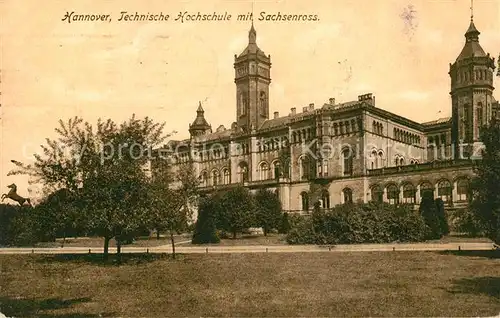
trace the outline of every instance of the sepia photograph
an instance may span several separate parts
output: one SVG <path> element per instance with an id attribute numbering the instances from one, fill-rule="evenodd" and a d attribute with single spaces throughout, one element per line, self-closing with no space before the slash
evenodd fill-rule
<path id="1" fill-rule="evenodd" d="M 0 10 L 0 317 L 500 317 L 500 95 L 494 89 L 500 86 L 500 0 L 238 0 L 64 1 L 2 0 Z"/>

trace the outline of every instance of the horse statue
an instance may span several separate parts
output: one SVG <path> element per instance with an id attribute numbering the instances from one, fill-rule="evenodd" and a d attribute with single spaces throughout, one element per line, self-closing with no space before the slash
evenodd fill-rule
<path id="1" fill-rule="evenodd" d="M 10 188 L 9 192 L 6 194 L 2 194 L 1 199 L 2 203 L 5 198 L 8 198 L 19 203 L 22 207 L 26 202 L 31 206 L 31 202 L 29 198 L 24 198 L 17 194 L 17 186 L 14 184 L 12 184 L 6 187 Z"/>

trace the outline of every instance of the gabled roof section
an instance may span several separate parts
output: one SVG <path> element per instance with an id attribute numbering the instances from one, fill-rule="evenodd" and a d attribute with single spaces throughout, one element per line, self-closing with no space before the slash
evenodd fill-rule
<path id="1" fill-rule="evenodd" d="M 422 123 L 422 125 L 427 127 L 430 126 L 436 125 L 445 124 L 451 123 L 452 117 L 443 117 L 445 118 L 440 118 L 436 120 Z"/>

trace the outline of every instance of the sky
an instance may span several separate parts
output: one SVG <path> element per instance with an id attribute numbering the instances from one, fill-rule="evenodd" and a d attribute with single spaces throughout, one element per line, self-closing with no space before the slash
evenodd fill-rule
<path id="1" fill-rule="evenodd" d="M 275 111 L 285 116 L 293 106 L 300 110 L 311 103 L 319 107 L 333 97 L 338 102 L 355 101 L 360 94 L 373 93 L 376 98 L 376 106 L 418 122 L 424 122 L 451 115 L 449 64 L 455 61 L 465 41 L 464 34 L 470 22 L 470 0 L 341 0 L 167 1 L 116 0 L 100 1 L 45 0 L 42 7 L 37 0 L 2 0 L 0 4 L 0 43 L 1 93 L 0 122 L 0 193 L 6 192 L 8 183 L 17 183 L 20 195 L 28 195 L 27 177 L 6 175 L 12 169 L 11 158 L 29 164 L 47 138 L 54 138 L 58 120 L 78 116 L 94 124 L 98 118 L 110 118 L 118 122 L 128 119 L 134 113 L 139 117 L 149 116 L 156 121 L 166 123 L 166 131 L 179 131 L 174 137 L 180 139 L 189 137 L 188 124 L 194 120 L 198 103 L 202 102 L 206 117 L 214 130 L 221 124 L 228 128 L 236 118 L 236 96 L 233 65 L 234 57 L 247 46 L 250 21 L 237 21 L 236 15 L 253 12 L 258 46 L 271 57 L 270 116 Z M 500 0 L 475 0 L 473 13 L 475 25 L 481 33 L 480 42 L 484 50 L 497 58 L 500 52 Z M 178 14 L 184 11 L 205 14 L 232 14 L 230 21 L 174 21 Z M 269 13 L 318 15 L 318 21 L 258 21 L 261 12 Z M 122 11 L 170 15 L 169 21 L 118 21 Z M 107 21 L 62 21 L 67 12 L 82 14 L 110 15 Z"/>

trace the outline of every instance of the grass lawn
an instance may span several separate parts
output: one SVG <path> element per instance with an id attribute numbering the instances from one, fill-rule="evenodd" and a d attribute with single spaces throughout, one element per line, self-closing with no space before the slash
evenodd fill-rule
<path id="1" fill-rule="evenodd" d="M 428 252 L 391 252 L 329 253 L 290 253 L 178 255 L 176 261 L 165 255 L 125 255 L 122 265 L 103 264 L 88 255 L 65 256 L 49 255 L 0 255 L 1 272 L 0 311 L 7 316 L 26 317 L 92 317 L 105 316 L 140 317 L 195 316 L 446 316 L 492 316 L 500 314 L 500 256 L 493 251 L 444 253 Z"/>
<path id="2" fill-rule="evenodd" d="M 237 246 L 260 245 L 286 245 L 286 235 L 273 233 L 269 233 L 267 236 L 261 235 L 239 234 L 236 239 L 229 238 L 225 239 L 221 239 L 220 243 L 216 244 L 208 244 L 208 246 Z M 103 238 L 97 237 L 82 237 L 78 238 L 67 238 L 64 245 L 66 247 L 103 247 L 104 243 Z M 149 237 L 140 237 L 131 244 L 125 246 L 142 247 L 152 247 L 172 244 L 170 238 L 162 236 L 159 240 L 154 236 Z M 439 240 L 432 240 L 427 243 L 444 243 L 467 242 L 471 243 L 488 242 L 492 242 L 488 238 L 472 238 L 456 234 L 444 237 Z M 174 236 L 175 242 L 183 246 L 192 246 L 191 241 L 192 235 L 188 233 Z M 35 245 L 37 247 L 60 247 L 63 240 L 58 238 L 56 242 L 42 242 Z M 116 246 L 116 242 L 111 239 L 110 244 L 111 248 Z"/>
<path id="3" fill-rule="evenodd" d="M 67 247 L 98 247 L 102 248 L 104 245 L 104 239 L 101 237 L 84 237 L 72 238 L 70 237 L 65 239 L 64 246 Z M 170 245 L 171 241 L 169 236 L 163 236 L 158 239 L 154 236 L 149 237 L 140 237 L 131 244 L 126 245 L 124 246 L 147 247 L 152 247 L 166 245 Z M 64 239 L 58 239 L 54 242 L 41 242 L 36 244 L 35 247 L 60 247 Z M 191 241 L 192 235 L 190 234 L 184 234 L 180 235 L 174 235 L 174 242 L 178 242 Z M 115 247 L 116 243 L 113 238 L 110 242 L 110 247 Z"/>

